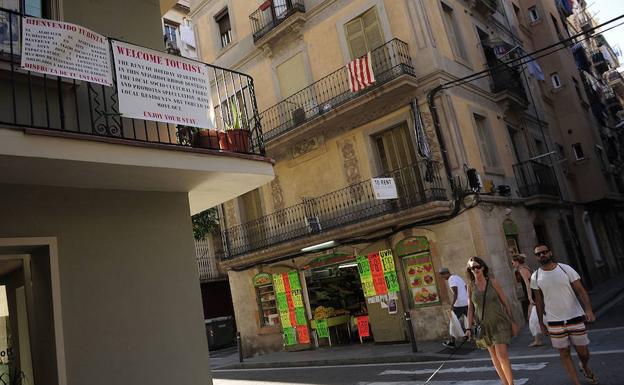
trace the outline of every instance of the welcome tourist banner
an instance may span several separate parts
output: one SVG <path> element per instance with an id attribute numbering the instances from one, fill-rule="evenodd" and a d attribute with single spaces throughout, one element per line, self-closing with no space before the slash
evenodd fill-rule
<path id="1" fill-rule="evenodd" d="M 214 117 L 208 73 L 208 65 L 138 46 L 118 41 L 112 41 L 113 54 L 116 72 L 120 112 L 126 117 L 151 120 L 169 123 L 208 128 L 214 128 Z"/>

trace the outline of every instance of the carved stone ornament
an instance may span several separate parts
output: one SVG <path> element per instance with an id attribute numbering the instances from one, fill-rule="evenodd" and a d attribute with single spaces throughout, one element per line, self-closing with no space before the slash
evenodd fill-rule
<path id="1" fill-rule="evenodd" d="M 278 175 L 270 182 L 271 190 L 271 194 L 273 206 L 273 211 L 277 214 L 276 218 L 279 224 L 283 224 L 286 220 L 285 213 L 284 215 L 283 209 L 285 208 L 285 204 L 284 200 L 283 193 L 279 180 Z"/>
<path id="2" fill-rule="evenodd" d="M 361 200 L 364 193 L 362 187 L 359 183 L 362 179 L 359 168 L 359 161 L 357 157 L 355 140 L 351 138 L 338 143 L 343 160 L 343 166 L 348 184 L 351 186 L 350 191 L 351 198 L 357 201 Z"/>
<path id="3" fill-rule="evenodd" d="M 291 150 L 293 159 L 297 158 L 315 150 L 319 148 L 322 144 L 322 137 L 318 136 L 316 136 L 309 138 L 305 139 L 294 144 L 293 148 Z"/>
<path id="4" fill-rule="evenodd" d="M 434 127 L 432 116 L 429 112 L 421 110 L 421 116 L 424 127 L 425 134 L 426 134 L 430 149 L 430 153 L 432 160 L 439 162 L 441 161 L 441 153 Z"/>
<path id="5" fill-rule="evenodd" d="M 227 220 L 227 224 L 228 228 L 235 226 L 238 224 L 238 219 L 236 213 L 236 207 L 234 201 L 235 200 L 229 200 L 224 203 L 225 213 Z"/>

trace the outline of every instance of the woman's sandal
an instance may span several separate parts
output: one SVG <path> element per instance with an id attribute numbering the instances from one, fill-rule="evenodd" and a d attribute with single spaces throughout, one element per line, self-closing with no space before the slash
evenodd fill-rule
<path id="1" fill-rule="evenodd" d="M 591 374 L 591 376 L 586 373 L 581 362 L 579 362 L 579 369 L 580 371 L 584 376 L 587 380 L 589 384 L 599 384 L 598 380 L 594 373 Z"/>

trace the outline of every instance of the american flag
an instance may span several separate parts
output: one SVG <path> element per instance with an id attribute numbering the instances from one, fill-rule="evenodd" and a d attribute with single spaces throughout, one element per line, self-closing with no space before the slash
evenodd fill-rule
<path id="1" fill-rule="evenodd" d="M 352 92 L 357 92 L 362 90 L 375 82 L 375 78 L 372 66 L 371 54 L 370 52 L 365 55 L 350 62 L 347 65 L 349 76 L 349 85 Z"/>

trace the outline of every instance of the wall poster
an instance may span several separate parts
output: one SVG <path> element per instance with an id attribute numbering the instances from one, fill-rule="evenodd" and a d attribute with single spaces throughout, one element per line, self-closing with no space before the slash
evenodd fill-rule
<path id="1" fill-rule="evenodd" d="M 392 253 L 390 249 L 381 251 L 368 254 L 368 256 L 358 256 L 356 259 L 362 287 L 365 297 L 372 297 L 400 292 L 397 275 Z"/>
<path id="2" fill-rule="evenodd" d="M 421 307 L 440 303 L 440 299 L 436 280 L 435 271 L 431 259 L 431 254 L 428 252 L 402 257 L 402 261 L 404 272 L 410 292 L 410 301 L 413 307 Z"/>
<path id="3" fill-rule="evenodd" d="M 299 274 L 296 270 L 287 273 L 273 274 L 273 279 L 277 302 L 284 338 L 284 345 L 289 346 L 299 344 L 310 344 L 310 336 L 303 301 L 302 288 L 300 283 Z"/>

